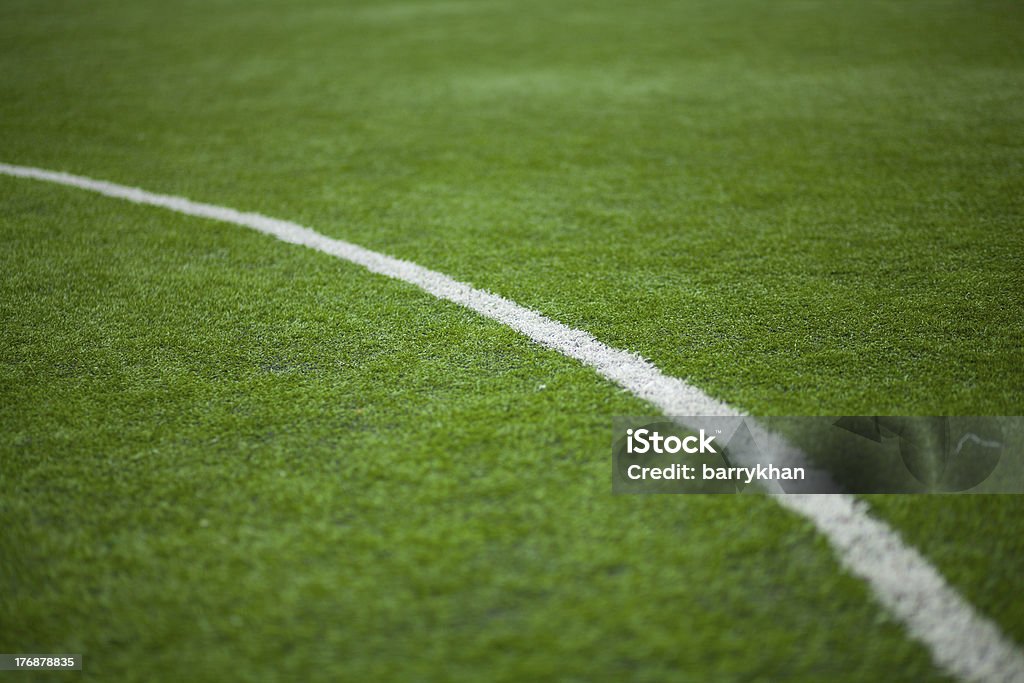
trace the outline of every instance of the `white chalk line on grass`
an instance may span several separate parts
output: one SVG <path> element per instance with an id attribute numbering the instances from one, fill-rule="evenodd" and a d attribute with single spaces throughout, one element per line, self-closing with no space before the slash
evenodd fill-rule
<path id="1" fill-rule="evenodd" d="M 497 295 L 475 288 L 441 273 L 340 240 L 334 239 L 292 222 L 70 174 L 0 163 L 0 174 L 55 183 L 137 203 L 165 208 L 186 215 L 211 219 L 253 229 L 289 243 L 305 246 L 362 266 L 375 273 L 413 284 L 438 298 L 457 303 L 512 328 L 539 343 L 583 363 L 670 416 L 741 416 L 739 411 L 675 377 L 668 376 L 639 355 L 604 344 L 585 331 L 574 329 Z M 866 503 L 846 494 L 813 495 L 783 494 L 772 497 L 784 507 L 810 520 L 826 536 L 845 569 L 867 582 L 879 602 L 904 624 L 910 635 L 925 646 L 938 666 L 961 679 L 976 681 L 1024 681 L 1024 656 L 993 622 L 976 612 L 920 553 L 905 544 L 897 532 L 869 514 Z M 758 443 L 782 454 L 779 461 L 803 462 L 802 453 L 779 437 L 755 425 L 751 430 Z"/>

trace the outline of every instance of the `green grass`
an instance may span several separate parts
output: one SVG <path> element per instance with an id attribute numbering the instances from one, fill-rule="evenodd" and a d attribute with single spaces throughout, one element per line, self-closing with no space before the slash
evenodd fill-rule
<path id="1" fill-rule="evenodd" d="M 221 680 L 240 673 L 244 678 L 518 680 L 553 677 L 599 680 L 772 676 L 882 675 L 896 667 L 914 677 L 929 676 L 928 657 L 879 612 L 860 583 L 839 573 L 824 542 L 765 497 L 738 505 L 722 500 L 610 496 L 605 415 L 635 412 L 644 406 L 571 362 L 450 304 L 428 304 L 421 293 L 304 250 L 289 249 L 255 234 L 5 179 L 7 266 L 22 276 L 5 280 L 3 301 L 18 302 L 19 317 L 5 331 L 13 349 L 5 366 L 4 423 L 18 427 L 4 436 L 4 498 L 3 573 L 3 648 L 85 651 L 90 674 L 100 680 Z M 827 631 L 815 628 L 823 613 L 835 614 Z M 802 655 L 789 653 L 799 633 Z"/>
<path id="2" fill-rule="evenodd" d="M 1024 9 L 1014 2 L 652 2 L 638 8 L 610 2 L 278 2 L 86 3 L 4 0 L 0 4 L 0 161 L 68 171 L 289 219 L 472 282 L 644 356 L 729 403 L 758 414 L 1020 414 L 1024 405 L 1024 65 L 1019 48 Z M 837 565 L 820 536 L 765 498 L 611 497 L 608 467 L 611 416 L 650 413 L 650 408 L 570 361 L 475 315 L 349 265 L 237 229 L 23 180 L 0 178 L 0 652 L 83 651 L 91 680 L 368 680 L 701 680 L 939 678 L 926 656 Z M 903 532 L 974 605 L 1024 642 L 1019 497 L 872 497 L 875 512 Z"/>

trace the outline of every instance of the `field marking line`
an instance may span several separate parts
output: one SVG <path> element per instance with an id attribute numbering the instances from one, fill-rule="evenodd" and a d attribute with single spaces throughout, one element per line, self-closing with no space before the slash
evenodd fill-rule
<path id="1" fill-rule="evenodd" d="M 311 229 L 292 222 L 90 178 L 36 168 L 0 163 L 0 174 L 38 180 L 91 191 L 111 197 L 249 228 L 289 243 L 305 246 L 359 265 L 375 273 L 412 284 L 438 298 L 454 302 L 512 328 L 544 346 L 577 360 L 670 416 L 743 416 L 739 411 L 675 377 L 665 375 L 653 363 L 632 352 L 607 346 L 585 331 L 574 329 L 497 295 L 476 288 L 430 269 L 315 232 Z M 867 504 L 847 494 L 783 494 L 772 496 L 783 507 L 811 521 L 828 540 L 843 566 L 868 584 L 877 600 L 906 627 L 908 633 L 928 649 L 936 666 L 965 681 L 1024 681 L 1024 654 L 994 624 L 957 593 L 919 552 L 904 543 L 897 531 L 869 514 Z M 756 439 L 773 439 L 782 450 L 784 460 L 803 461 L 799 450 L 762 428 L 750 428 Z"/>

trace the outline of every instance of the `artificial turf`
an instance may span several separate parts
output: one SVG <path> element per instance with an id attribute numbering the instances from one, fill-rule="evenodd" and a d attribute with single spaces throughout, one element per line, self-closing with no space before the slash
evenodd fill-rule
<path id="1" fill-rule="evenodd" d="M 881 676 L 894 669 L 916 678 L 932 675 L 927 656 L 872 602 L 863 584 L 841 573 L 823 540 L 768 499 L 615 497 L 609 493 L 606 414 L 642 410 L 641 403 L 564 358 L 468 312 L 345 264 L 228 227 L 5 179 L 5 271 L 5 327 L 3 472 L 0 648 L 85 652 L 87 675 L 96 680 L 368 680 L 574 680 L 748 679 L 752 677 Z"/>
<path id="2" fill-rule="evenodd" d="M 0 161 L 68 171 L 289 219 L 472 282 L 653 360 L 658 366 L 743 409 L 762 414 L 1019 414 L 1024 406 L 1024 168 L 1024 65 L 1019 48 L 1024 12 L 1016 2 L 653 2 L 637 7 L 607 2 L 283 2 L 81 3 L 3 0 L 0 4 Z M 0 313 L 0 651 L 81 651 L 95 680 L 378 679 L 693 680 L 927 678 L 941 675 L 834 560 L 811 528 L 762 498 L 611 497 L 607 463 L 611 417 L 651 409 L 583 368 L 471 313 L 323 256 L 227 227 L 21 180 L 0 179 Z M 872 498 L 871 504 L 942 570 L 951 583 L 1021 643 L 1019 497 Z"/>

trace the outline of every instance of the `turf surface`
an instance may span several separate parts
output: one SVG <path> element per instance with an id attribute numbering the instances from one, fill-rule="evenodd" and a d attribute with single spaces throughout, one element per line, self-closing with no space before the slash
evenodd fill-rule
<path id="1" fill-rule="evenodd" d="M 1013 2 L 827 2 L 547 3 L 67 3 L 0 2 L 0 161 L 64 170 L 280 217 L 452 274 L 636 352 L 735 406 L 766 414 L 1021 414 L 1024 358 L 1023 65 L 1019 48 L 1024 12 Z M 345 678 L 611 680 L 938 677 L 925 654 L 872 603 L 864 586 L 841 573 L 821 537 L 766 499 L 609 496 L 607 462 L 611 416 L 650 410 L 588 371 L 474 315 L 336 261 L 232 228 L 21 180 L 1 179 L 0 433 L 0 651 L 83 651 L 95 680 Z M 877 497 L 870 503 L 943 571 L 952 584 L 1019 642 L 1024 641 L 1019 498 Z"/>

